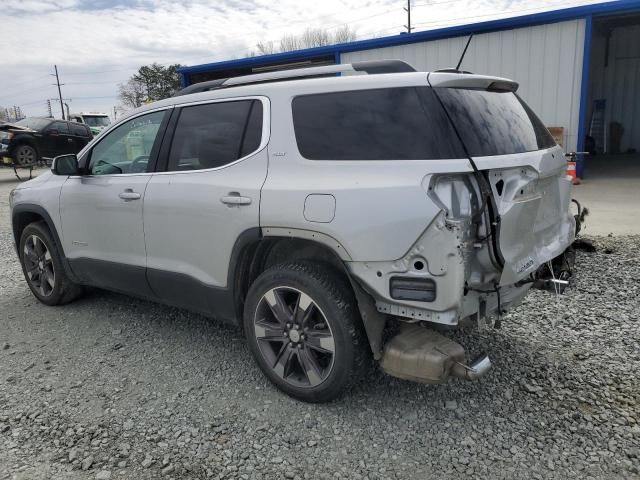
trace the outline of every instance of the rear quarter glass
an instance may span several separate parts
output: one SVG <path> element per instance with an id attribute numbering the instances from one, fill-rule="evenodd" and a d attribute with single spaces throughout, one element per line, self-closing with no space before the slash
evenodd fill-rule
<path id="1" fill-rule="evenodd" d="M 442 107 L 430 87 L 398 87 L 305 95 L 294 98 L 292 108 L 297 145 L 302 156 L 311 160 L 420 160 L 466 158 L 465 153 Z"/>
<path id="2" fill-rule="evenodd" d="M 476 89 L 448 88 L 436 88 L 435 91 L 451 118 L 470 156 L 475 157 L 514 154 L 546 149 L 555 146 L 554 140 L 544 125 L 526 103 L 515 94 L 510 92 L 499 92 Z"/>

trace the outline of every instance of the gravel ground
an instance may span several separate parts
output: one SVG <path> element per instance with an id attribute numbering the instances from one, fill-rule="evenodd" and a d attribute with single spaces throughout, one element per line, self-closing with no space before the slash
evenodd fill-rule
<path id="1" fill-rule="evenodd" d="M 14 183 L 2 175 L 0 191 L 0 479 L 40 479 L 259 478 L 352 479 L 557 478 L 640 478 L 640 386 L 639 317 L 640 237 L 595 238 L 597 253 L 578 252 L 576 281 L 559 300 L 544 292 L 535 292 L 505 318 L 502 329 L 479 332 L 473 328 L 454 334 L 473 352 L 488 351 L 495 365 L 488 375 L 475 383 L 454 380 L 446 385 L 425 386 L 393 379 L 375 371 L 347 396 L 328 405 L 306 405 L 277 392 L 255 367 L 240 332 L 193 314 L 97 290 L 71 305 L 54 309 L 39 304 L 27 289 L 14 253 L 7 218 L 7 193 Z"/>

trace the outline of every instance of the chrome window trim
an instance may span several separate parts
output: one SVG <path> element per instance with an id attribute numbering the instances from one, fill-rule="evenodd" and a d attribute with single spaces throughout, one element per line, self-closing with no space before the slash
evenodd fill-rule
<path id="1" fill-rule="evenodd" d="M 236 164 L 263 151 L 266 147 L 270 139 L 271 115 L 271 107 L 269 97 L 258 95 L 250 95 L 248 96 L 243 96 L 212 99 L 188 102 L 161 107 L 149 110 L 124 118 L 120 122 L 112 124 L 109 128 L 101 133 L 95 143 L 91 142 L 82 150 L 77 155 L 78 159 L 90 147 L 91 149 L 110 133 L 114 129 L 128 121 L 143 115 L 164 110 L 206 104 L 245 100 L 258 100 L 262 103 L 263 109 L 263 124 L 261 140 L 259 147 L 254 151 L 228 164 L 219 167 L 184 171 L 141 172 L 139 173 L 126 173 L 118 174 L 70 176 L 69 178 L 90 178 L 99 177 L 103 178 L 114 177 L 122 178 L 125 177 L 149 175 L 186 174 L 208 172 L 221 170 L 227 168 Z"/>
<path id="2" fill-rule="evenodd" d="M 249 100 L 258 100 L 262 103 L 263 109 L 263 119 L 261 140 L 257 149 L 242 157 L 234 161 L 219 167 L 203 169 L 199 169 L 180 171 L 175 170 L 169 171 L 153 172 L 154 175 L 168 175 L 200 173 L 218 171 L 235 165 L 263 151 L 267 146 L 270 139 L 271 115 L 270 101 L 268 97 L 257 95 L 249 95 L 251 96 L 233 97 L 203 100 L 175 105 L 175 107 L 185 107 L 215 103 L 226 103 L 234 101 Z"/>

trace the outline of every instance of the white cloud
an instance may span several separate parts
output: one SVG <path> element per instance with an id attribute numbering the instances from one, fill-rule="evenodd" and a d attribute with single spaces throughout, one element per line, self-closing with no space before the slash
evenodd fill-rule
<path id="1" fill-rule="evenodd" d="M 326 0 L 319 2 L 292 0 L 227 0 L 223 1 L 193 0 L 178 2 L 165 0 L 4 0 L 0 12 L 3 40 L 0 44 L 0 105 L 25 105 L 24 110 L 31 114 L 43 114 L 45 98 L 56 96 L 57 92 L 48 75 L 56 63 L 61 73 L 64 97 L 74 98 L 72 107 L 105 109 L 115 104 L 116 84 L 125 80 L 140 66 L 151 62 L 193 64 L 243 57 L 260 40 L 278 40 L 283 34 L 298 34 L 308 27 L 337 28 L 346 23 L 355 28 L 360 38 L 400 33 L 406 20 L 402 1 L 382 0 Z M 564 0 L 414 0 L 412 22 L 417 31 L 452 24 L 487 20 L 498 17 L 533 13 L 540 10 L 595 2 Z M 113 97 L 81 100 L 81 97 L 107 97 Z"/>

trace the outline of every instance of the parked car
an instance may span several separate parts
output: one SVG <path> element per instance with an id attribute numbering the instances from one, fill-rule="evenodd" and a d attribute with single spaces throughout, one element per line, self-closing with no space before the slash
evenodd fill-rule
<path id="1" fill-rule="evenodd" d="M 86 126 L 71 122 L 47 118 L 31 117 L 16 122 L 0 125 L 0 157 L 10 157 L 15 164 L 22 166 L 29 166 L 44 160 L 50 160 L 59 155 L 66 154 L 74 154 L 78 152 L 91 140 L 92 136 L 90 129 Z"/>
<path id="2" fill-rule="evenodd" d="M 70 120 L 79 123 L 86 124 L 90 129 L 93 135 L 95 136 L 108 127 L 111 123 L 110 117 L 107 114 L 94 112 L 90 113 L 71 113 L 69 117 Z"/>
<path id="3" fill-rule="evenodd" d="M 50 306 L 73 301 L 87 284 L 185 308 L 243 326 L 251 353 L 267 377 L 287 394 L 309 402 L 329 401 L 350 386 L 373 356 L 390 375 L 423 382 L 444 382 L 451 376 L 475 380 L 488 370 L 490 362 L 486 355 L 469 364 L 463 347 L 432 327 L 454 327 L 471 318 L 483 324 L 518 304 L 535 282 L 538 268 L 563 252 L 573 242 L 575 224 L 569 208 L 570 188 L 563 152 L 531 109 L 515 93 L 518 84 L 506 79 L 451 72 L 417 72 L 402 62 L 367 62 L 243 76 L 190 87 L 192 92 L 142 107 L 111 126 L 78 154 L 55 158 L 52 171 L 20 186 L 10 195 L 13 232 L 26 280 L 36 298 Z"/>

